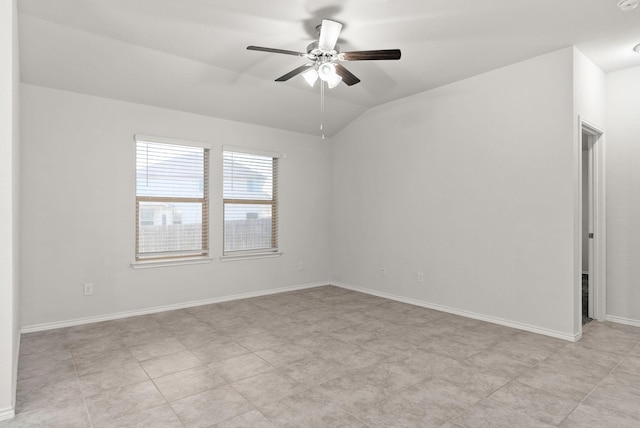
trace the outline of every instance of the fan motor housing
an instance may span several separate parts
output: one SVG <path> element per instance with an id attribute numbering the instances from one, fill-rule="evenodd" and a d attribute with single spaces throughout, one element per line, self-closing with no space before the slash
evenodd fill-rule
<path id="1" fill-rule="evenodd" d="M 318 58 L 325 56 L 331 58 L 335 57 L 340 52 L 339 45 L 336 44 L 333 50 L 329 51 L 322 50 L 318 47 L 319 43 L 318 41 L 314 41 L 307 46 L 307 52 L 308 54 Z"/>

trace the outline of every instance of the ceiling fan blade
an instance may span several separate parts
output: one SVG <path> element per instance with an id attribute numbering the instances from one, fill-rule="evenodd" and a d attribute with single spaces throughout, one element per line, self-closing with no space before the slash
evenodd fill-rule
<path id="1" fill-rule="evenodd" d="M 353 74 L 343 66 L 340 64 L 336 64 L 335 66 L 336 70 L 336 74 L 337 74 L 342 77 L 342 80 L 346 85 L 351 86 L 360 82 L 360 79 Z"/>
<path id="2" fill-rule="evenodd" d="M 313 64 L 305 64 L 276 79 L 275 81 L 281 82 L 282 81 L 286 81 L 299 74 L 307 70 L 308 68 L 313 66 Z"/>
<path id="3" fill-rule="evenodd" d="M 340 59 L 347 61 L 375 60 L 399 60 L 401 56 L 401 52 L 400 49 L 389 49 L 385 50 L 379 50 L 359 51 L 345 52 L 340 54 Z"/>
<path id="4" fill-rule="evenodd" d="M 257 46 L 247 46 L 247 50 L 261 51 L 265 52 L 276 53 L 291 55 L 305 57 L 307 56 L 307 53 L 298 52 L 294 51 L 279 49 L 270 48 Z"/>
<path id="5" fill-rule="evenodd" d="M 336 44 L 343 26 L 341 23 L 335 21 L 324 19 L 321 25 L 318 45 L 319 49 L 323 50 L 328 51 L 334 50 Z"/>

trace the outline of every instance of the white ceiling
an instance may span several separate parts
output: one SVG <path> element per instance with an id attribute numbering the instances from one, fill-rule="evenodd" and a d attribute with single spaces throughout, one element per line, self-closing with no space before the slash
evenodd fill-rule
<path id="1" fill-rule="evenodd" d="M 299 75 L 281 84 L 273 79 L 305 63 L 304 58 L 245 50 L 249 44 L 303 52 L 316 37 L 315 28 L 325 17 L 344 23 L 339 43 L 342 51 L 399 48 L 403 54 L 400 61 L 367 61 L 344 63 L 362 82 L 349 88 L 344 83 L 326 93 L 325 131 L 329 136 L 340 130 L 369 108 L 573 44 L 606 72 L 640 65 L 640 56 L 631 49 L 640 42 L 640 8 L 623 13 L 613 0 L 379 0 L 18 0 L 22 82 L 319 135 L 320 101 L 318 85 L 312 90 Z"/>

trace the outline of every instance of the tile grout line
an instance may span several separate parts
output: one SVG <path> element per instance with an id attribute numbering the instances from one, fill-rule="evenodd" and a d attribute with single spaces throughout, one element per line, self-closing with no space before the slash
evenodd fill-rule
<path id="1" fill-rule="evenodd" d="M 152 383 L 156 389 L 160 394 L 165 402 L 166 405 L 170 408 L 172 413 L 176 416 L 177 419 L 183 427 L 187 427 L 183 421 L 177 413 L 171 404 L 167 399 L 155 382 L 154 378 L 152 378 L 144 367 L 141 361 L 139 361 L 134 355 L 134 357 L 143 371 L 144 371 L 148 378 Z M 203 363 L 203 367 L 207 365 L 202 362 L 203 361 L 194 354 L 195 357 L 202 363 Z M 168 355 L 173 355 L 184 351 L 178 351 L 178 352 Z M 184 369 L 184 370 L 176 372 L 177 373 L 185 371 L 190 369 Z M 126 348 L 130 351 L 130 347 L 125 345 Z M 183 346 L 185 345 L 180 342 Z M 188 350 L 186 346 L 184 347 Z M 163 330 L 165 329 L 163 326 Z M 149 360 L 152 359 L 151 357 Z M 191 352 L 190 349 L 189 352 Z M 161 406 L 156 406 L 159 407 Z"/>
<path id="2" fill-rule="evenodd" d="M 85 410 L 89 423 L 90 428 L 93 428 L 93 424 L 90 412 L 89 411 L 84 392 L 82 388 L 77 370 L 75 358 L 71 349 L 69 349 L 69 353 L 71 354 L 71 358 L 74 369 L 74 373 L 76 378 L 83 402 Z M 65 339 L 65 346 L 68 346 L 68 342 L 67 331 L 64 335 Z"/>
<path id="3" fill-rule="evenodd" d="M 487 395 L 477 403 L 473 405 L 475 406 L 481 401 L 488 399 L 507 407 L 514 412 L 525 413 L 508 405 L 498 402 L 491 398 L 492 395 L 505 388 L 512 383 L 517 382 L 519 378 L 523 376 L 526 373 L 521 373 L 510 380 L 499 388 Z M 563 349 L 564 349 L 569 345 L 565 345 L 552 352 L 546 357 L 538 361 L 533 365 L 527 368 L 526 372 L 534 369 L 540 366 L 540 363 L 550 358 L 555 355 Z M 546 391 L 539 388 L 524 384 L 524 385 L 541 392 L 552 395 L 557 398 L 561 398 L 552 392 Z M 446 422 L 456 423 L 455 420 L 470 410 L 469 408 L 448 421 Z M 575 408 L 573 408 L 559 423 L 571 414 Z M 536 417 L 532 418 L 542 423 L 547 423 Z M 516 357 L 513 358 L 524 363 L 527 362 Z M 493 347 L 498 344 L 491 346 Z"/>
<path id="4" fill-rule="evenodd" d="M 603 377 L 584 397 L 557 425 L 560 426 L 567 418 L 571 416 L 580 405 L 583 405 L 584 401 L 588 399 L 591 395 L 604 381 L 609 374 L 610 374 L 625 360 L 629 353 L 626 354 L 608 373 L 608 374 Z"/>
<path id="5" fill-rule="evenodd" d="M 250 404 L 256 410 L 262 413 L 251 401 L 240 393 L 237 389 L 233 387 L 232 383 L 242 380 L 249 379 L 258 376 L 263 373 L 256 374 L 245 378 L 239 379 L 233 382 L 229 382 L 222 378 L 223 384 L 205 390 L 192 393 L 178 398 L 172 401 L 167 400 L 165 396 L 155 383 L 155 379 L 158 379 L 162 377 L 169 376 L 191 370 L 195 368 L 206 367 L 210 368 L 210 364 L 220 362 L 247 355 L 254 355 L 273 367 L 275 372 L 278 368 L 273 366 L 254 352 L 250 350 L 248 353 L 219 360 L 213 361 L 209 363 L 204 363 L 200 358 L 196 357 L 201 361 L 202 365 L 200 366 L 189 368 L 154 378 L 152 378 L 147 372 L 147 375 L 154 385 L 158 390 L 165 400 L 167 405 L 171 408 L 172 412 L 177 416 L 179 421 L 184 425 L 184 423 L 177 413 L 176 413 L 171 404 L 173 402 L 185 399 L 205 392 L 214 390 L 219 388 L 223 386 L 230 386 Z M 230 418 L 219 422 L 223 422 L 233 418 L 234 416 Z M 142 368 L 146 374 L 146 369 Z M 237 343 L 236 341 L 232 343 Z M 264 349 L 269 349 L 268 347 Z M 183 352 L 182 350 L 178 352 Z"/>
<path id="6" fill-rule="evenodd" d="M 171 405 L 171 403 L 167 400 L 165 396 L 155 382 L 153 378 L 149 375 L 147 371 L 142 364 L 141 364 L 139 360 L 138 363 L 156 389 L 160 394 L 165 402 L 165 403 L 171 410 L 183 427 L 185 427 L 185 425 L 181 418 L 179 416 L 175 411 Z M 156 406 L 156 407 L 160 407 L 161 406 Z"/>
<path id="7" fill-rule="evenodd" d="M 158 392 L 164 398 L 165 404 L 169 404 L 165 397 L 155 384 L 152 379 L 142 365 L 140 361 L 134 356 L 134 358 L 140 367 L 145 373 L 147 375 L 148 379 L 120 386 L 120 388 L 139 384 L 149 381 L 151 381 Z M 154 406 L 146 409 L 134 411 L 134 412 L 121 415 L 108 419 L 103 422 L 105 422 L 123 417 L 129 416 L 144 411 L 160 407 L 160 406 Z M 91 416 L 86 403 L 85 395 L 81 387 L 81 392 L 85 405 L 91 426 L 93 428 L 93 424 L 91 420 Z M 121 339 L 120 331 L 114 327 L 114 333 Z M 79 381 L 79 375 L 78 377 L 75 363 L 75 359 L 73 359 L 73 352 L 72 354 L 72 358 L 76 375 Z M 124 345 L 124 346 L 130 353 L 130 346 Z M 178 418 L 178 419 L 182 425 L 182 421 Z"/>
<path id="8" fill-rule="evenodd" d="M 265 417 L 265 419 L 269 420 L 269 418 L 251 401 L 244 395 L 233 386 L 231 382 L 227 384 L 229 386 L 248 403 L 253 407 L 253 409 L 259 412 Z M 229 420 L 240 415 L 236 415 L 219 422 L 216 425 L 220 423 L 220 422 L 224 422 Z M 245 414 L 249 412 L 246 412 L 242 414 Z"/>

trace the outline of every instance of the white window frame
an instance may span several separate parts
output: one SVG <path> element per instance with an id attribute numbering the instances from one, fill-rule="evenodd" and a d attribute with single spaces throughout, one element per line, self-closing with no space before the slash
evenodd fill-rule
<path id="1" fill-rule="evenodd" d="M 278 194 L 279 166 L 280 159 L 286 158 L 286 155 L 281 153 L 250 148 L 233 146 L 222 146 L 222 157 L 224 160 L 224 152 L 232 152 L 269 157 L 274 160 L 274 166 L 272 180 L 274 185 L 271 202 L 275 216 L 272 215 L 272 239 L 273 247 L 265 249 L 254 249 L 238 251 L 225 251 L 225 220 L 224 215 L 226 203 L 237 203 L 237 200 L 228 200 L 224 198 L 224 189 L 222 197 L 222 223 L 223 231 L 222 254 L 219 258 L 223 261 L 242 260 L 273 257 L 279 257 L 282 253 L 278 245 L 279 237 L 279 224 L 278 220 L 279 216 L 280 203 Z M 245 203 L 250 204 L 258 201 L 247 199 Z M 223 189 L 224 187 L 224 167 L 223 170 Z M 264 203 L 263 200 L 257 203 Z"/>
<path id="2" fill-rule="evenodd" d="M 204 170 L 205 176 L 203 186 L 203 198 L 199 199 L 203 206 L 203 220 L 205 223 L 203 226 L 203 248 L 201 254 L 191 255 L 171 256 L 145 257 L 140 257 L 138 250 L 139 240 L 139 217 L 140 213 L 139 204 L 143 199 L 148 199 L 148 197 L 138 197 L 136 188 L 136 200 L 135 251 L 134 255 L 135 261 L 130 264 L 135 269 L 166 266 L 206 263 L 211 262 L 210 251 L 210 235 L 209 231 L 210 227 L 210 190 L 209 186 L 210 170 L 210 152 L 212 148 L 212 144 L 204 142 L 185 140 L 139 134 L 134 134 L 134 141 L 136 144 L 141 142 L 158 143 L 191 147 L 197 147 L 205 150 L 205 159 Z M 176 198 L 177 201 L 182 198 Z"/>

